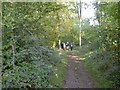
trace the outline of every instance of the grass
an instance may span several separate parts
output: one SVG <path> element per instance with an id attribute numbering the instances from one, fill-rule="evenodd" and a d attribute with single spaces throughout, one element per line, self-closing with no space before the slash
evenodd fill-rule
<path id="1" fill-rule="evenodd" d="M 81 48 L 77 47 L 74 48 L 74 50 L 69 52 L 59 51 L 59 53 L 61 57 L 61 63 L 58 63 L 55 68 L 54 75 L 50 78 L 50 82 L 53 88 L 63 88 L 64 86 L 64 81 L 66 80 L 67 72 L 66 74 L 67 70 L 68 62 L 67 58 L 67 54 L 73 53 L 81 58 L 85 58 L 84 61 L 85 67 L 90 74 L 93 81 L 95 82 L 96 88 L 111 88 L 112 86 L 111 82 L 105 79 L 103 74 L 102 72 L 98 70 L 99 64 L 96 59 L 95 61 L 92 57 L 94 53 L 94 56 L 96 56 L 96 52 L 95 54 L 94 51 L 90 51 L 87 46 L 82 46 Z"/>
<path id="2" fill-rule="evenodd" d="M 92 79 L 95 83 L 97 88 L 111 88 L 111 83 L 103 77 L 101 72 L 100 71 L 95 68 L 97 67 L 95 67 L 91 64 L 89 64 L 85 62 L 85 66 L 88 72 L 91 74 L 92 78 Z M 96 62 L 96 64 L 97 64 L 97 63 Z"/>
<path id="3" fill-rule="evenodd" d="M 84 59 L 85 67 L 90 74 L 93 81 L 95 82 L 96 88 L 110 88 L 112 86 L 110 81 L 106 80 L 103 75 L 103 73 L 98 70 L 97 67 L 99 67 L 98 64 L 99 66 L 98 62 L 94 61 L 96 60 L 91 60 L 94 59 L 90 57 L 94 54 L 90 54 L 93 53 L 94 53 L 94 51 L 90 51 L 87 47 L 88 46 L 82 46 L 81 48 L 77 47 L 75 49 L 73 52 L 77 55 L 81 57 L 79 58 L 86 58 Z"/>
<path id="4" fill-rule="evenodd" d="M 59 53 L 61 57 L 61 62 L 56 64 L 58 65 L 55 66 L 55 68 L 53 76 L 51 76 L 49 82 L 51 83 L 51 87 L 56 88 L 63 88 L 64 86 L 64 85 L 66 78 L 67 74 L 67 70 L 68 62 L 66 53 L 63 51 L 59 51 Z"/>

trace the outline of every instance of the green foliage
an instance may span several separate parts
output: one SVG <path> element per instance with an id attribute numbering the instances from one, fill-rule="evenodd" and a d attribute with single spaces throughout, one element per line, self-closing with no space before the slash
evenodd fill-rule
<path id="1" fill-rule="evenodd" d="M 64 88 L 64 85 L 66 79 L 67 79 L 66 75 L 67 76 L 66 74 L 68 65 L 68 62 L 66 52 L 62 51 L 59 51 L 59 53 L 61 57 L 61 62 L 60 63 L 56 63 L 56 66 L 54 66 L 54 70 L 53 74 L 49 80 L 50 84 L 50 87 L 53 88 Z"/>
<path id="2" fill-rule="evenodd" d="M 54 24 L 60 23 L 59 22 L 58 18 L 56 18 L 59 10 L 65 8 L 65 6 L 61 4 L 59 4 L 55 2 L 51 3 L 47 2 L 46 3 L 38 2 L 35 3 L 31 2 L 32 3 L 26 2 L 19 2 L 21 3 L 15 2 L 3 2 L 2 6 L 2 10 L 3 16 L 2 15 L 3 23 L 3 45 L 2 49 L 3 55 L 2 54 L 3 59 L 2 60 L 3 64 L 2 73 L 2 84 L 3 88 L 19 88 L 23 87 L 24 88 L 28 87 L 37 88 L 49 87 L 50 84 L 49 81 L 50 76 L 53 75 L 54 69 L 54 65 L 55 67 L 56 63 L 60 63 L 60 57 L 55 50 L 54 51 L 51 47 L 54 41 L 56 42 L 57 41 L 59 36 L 56 33 L 56 29 L 57 25 Z"/>
<path id="3" fill-rule="evenodd" d="M 99 84 L 101 84 L 101 87 L 113 87 L 118 88 L 119 86 L 119 82 L 120 78 L 119 77 L 120 73 L 119 71 L 120 65 L 119 67 L 118 50 L 118 44 L 119 39 L 118 38 L 119 28 L 117 20 L 119 19 L 118 16 L 118 3 L 110 2 L 106 2 L 102 3 L 102 2 L 98 4 L 100 6 L 98 7 L 97 5 L 97 10 L 100 14 L 96 17 L 98 17 L 99 25 L 94 26 L 87 28 L 83 31 L 83 38 L 85 38 L 86 42 L 85 44 L 88 46 L 87 49 L 88 50 L 85 56 L 86 64 L 90 68 L 89 70 L 94 73 L 91 74 L 96 78 L 94 79 L 101 78 L 102 78 L 100 82 L 100 79 L 98 79 Z M 102 79 L 108 80 L 106 81 L 109 83 L 105 85 L 107 86 L 102 85 Z M 99 77 L 95 76 L 98 75 Z M 94 75 L 95 74 L 97 75 Z"/>
<path id="4" fill-rule="evenodd" d="M 28 49 L 21 51 L 18 53 L 16 55 L 17 59 L 16 57 L 15 65 L 14 69 L 12 69 L 12 65 L 8 67 L 9 63 L 7 61 L 7 64 L 3 65 L 3 88 L 6 87 L 4 88 L 17 87 L 24 87 L 24 89 L 27 85 L 35 88 L 46 87 L 50 86 L 48 81 L 49 77 L 52 73 L 54 71 L 53 66 L 57 65 L 55 64 L 59 62 L 60 62 L 60 58 L 59 57 L 53 50 L 48 48 L 49 47 L 45 47 L 41 46 L 42 47 L 30 47 L 30 49 Z"/>
<path id="5" fill-rule="evenodd" d="M 2 58 L 3 63 L 2 72 L 2 83 L 4 88 L 15 87 L 27 87 L 27 86 L 36 88 L 41 87 L 51 87 L 51 82 L 49 82 L 50 76 L 51 75 L 55 76 L 54 69 L 56 66 L 62 63 L 60 57 L 55 50 L 51 49 L 54 43 L 57 43 L 59 39 L 65 42 L 69 41 L 70 42 L 74 42 L 77 46 L 79 39 L 79 29 L 78 24 L 79 20 L 75 17 L 74 19 L 75 14 L 73 14 L 74 11 L 68 6 L 74 3 L 69 3 L 47 2 L 46 3 L 40 2 L 3 2 L 2 5 L 2 15 L 3 33 L 2 37 L 3 41 L 2 45 L 2 49 L 3 55 L 2 53 L 3 60 Z M 99 25 L 93 26 L 89 26 L 89 21 L 87 20 L 83 22 L 82 41 L 82 45 L 86 45 L 88 47 L 81 51 L 86 50 L 85 54 L 87 66 L 90 64 L 90 67 L 96 71 L 100 71 L 95 74 L 104 79 L 108 79 L 108 80 L 112 85 L 112 87 L 119 87 L 119 79 L 120 81 L 119 74 L 120 76 L 118 61 L 119 63 L 118 53 L 118 49 L 119 41 L 118 37 L 119 27 L 118 23 L 119 17 L 118 10 L 120 5 L 117 3 L 105 2 L 103 3 L 101 2 L 96 4 L 97 16 L 98 22 L 99 20 Z M 61 72 L 56 72 L 57 73 L 63 73 Z M 63 69 L 61 67 L 59 70 Z"/>

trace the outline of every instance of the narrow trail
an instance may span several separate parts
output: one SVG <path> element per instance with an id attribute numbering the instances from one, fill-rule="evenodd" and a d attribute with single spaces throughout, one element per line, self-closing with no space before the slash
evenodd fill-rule
<path id="1" fill-rule="evenodd" d="M 68 58 L 69 62 L 68 60 L 68 66 L 67 79 L 64 87 L 67 88 L 95 88 L 95 84 L 94 83 L 91 79 L 90 75 L 89 74 L 86 70 L 84 66 L 84 62 L 83 61 L 78 58 L 80 57 L 73 55 L 75 54 L 70 54 L 69 56 L 68 54 Z"/>

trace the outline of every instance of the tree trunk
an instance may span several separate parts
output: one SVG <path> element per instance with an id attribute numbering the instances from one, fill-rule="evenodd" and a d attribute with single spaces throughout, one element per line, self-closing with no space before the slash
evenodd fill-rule
<path id="1" fill-rule="evenodd" d="M 81 48 L 81 41 L 82 43 L 81 37 L 81 33 L 82 27 L 81 26 L 82 20 L 81 15 L 82 17 L 81 13 L 82 15 L 81 11 L 82 13 L 82 5 L 81 0 L 79 0 L 78 4 L 79 3 L 77 6 L 78 8 L 78 12 L 79 24 L 80 29 L 79 36 L 79 45 Z"/>

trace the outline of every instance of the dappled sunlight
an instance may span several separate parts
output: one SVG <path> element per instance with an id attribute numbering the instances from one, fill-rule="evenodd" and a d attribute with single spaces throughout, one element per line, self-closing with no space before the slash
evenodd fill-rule
<path id="1" fill-rule="evenodd" d="M 62 63 L 66 65 L 67 63 L 67 61 L 66 63 L 63 59 Z"/>
<path id="2" fill-rule="evenodd" d="M 58 74 L 56 74 L 55 75 L 58 79 Z"/>
<path id="3" fill-rule="evenodd" d="M 85 58 L 80 58 L 80 60 L 85 60 Z"/>
<path id="4" fill-rule="evenodd" d="M 59 52 L 59 56 L 60 55 L 63 53 Z"/>
<path id="5" fill-rule="evenodd" d="M 73 55 L 68 55 L 69 58 L 71 58 L 71 60 L 75 60 L 76 62 L 79 61 L 85 60 L 85 58 L 80 58 L 79 56 Z"/>
<path id="6" fill-rule="evenodd" d="M 29 85 L 32 88 L 41 88 L 58 87 L 62 88 L 64 86 L 64 82 L 66 78 L 66 74 L 68 67 L 72 68 L 76 70 L 76 68 L 81 69 L 79 73 L 81 79 L 81 73 L 83 70 L 83 66 L 84 64 L 89 67 L 88 70 L 94 70 L 100 72 L 101 77 L 97 77 L 107 79 L 111 83 L 113 87 L 120 87 L 119 80 L 119 70 L 118 60 L 119 62 L 118 53 L 118 49 L 119 45 L 118 40 L 118 34 L 120 28 L 118 24 L 119 18 L 119 13 L 117 13 L 120 5 L 120 3 L 107 2 L 111 0 L 104 2 L 98 0 L 98 2 L 93 0 L 76 0 L 73 3 L 69 2 L 44 2 L 36 3 L 38 2 L 30 3 L 31 2 L 10 3 L 8 2 L 2 3 L 2 15 L 1 19 L 3 19 L 1 23 L 1 29 L 3 26 L 3 32 L 0 36 L 0 40 L 2 37 L 2 47 L 0 46 L 3 54 L 1 55 L 3 64 L 1 66 L 3 67 L 2 74 L 2 88 L 6 88 L 21 87 L 25 88 Z M 93 75 L 99 76 L 99 74 L 93 74 Z M 70 83 L 72 81 L 70 75 Z M 73 75 L 76 73 L 72 71 Z M 103 80 L 103 87 L 105 85 Z M 81 82 L 80 84 L 84 83 L 80 80 Z M 91 1 L 91 3 L 87 2 Z M 83 80 L 86 81 L 87 79 Z"/>
<path id="7" fill-rule="evenodd" d="M 91 57 L 91 56 L 94 52 L 91 51 L 85 54 L 86 57 Z"/>
<path id="8" fill-rule="evenodd" d="M 78 56 L 71 56 L 74 58 L 78 58 Z"/>
<path id="9" fill-rule="evenodd" d="M 94 52 L 90 51 L 89 54 L 92 54 Z"/>

